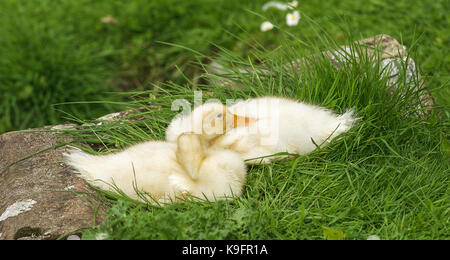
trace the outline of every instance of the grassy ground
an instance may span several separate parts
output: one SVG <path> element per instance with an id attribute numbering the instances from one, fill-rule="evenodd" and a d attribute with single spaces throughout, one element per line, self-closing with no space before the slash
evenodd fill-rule
<path id="1" fill-rule="evenodd" d="M 386 81 L 374 60 L 365 59 L 357 65 L 354 56 L 348 65 L 336 70 L 327 59 L 319 59 L 310 67 L 301 67 L 300 77 L 282 66 L 293 56 L 305 56 L 305 51 L 299 46 L 284 46 L 272 54 L 254 52 L 257 59 L 264 61 L 260 67 L 276 73 L 269 77 L 242 74 L 233 68 L 227 75 L 227 79 L 233 78 L 241 87 L 236 91 L 213 84 L 196 84 L 197 89 L 209 97 L 221 100 L 267 95 L 287 96 L 327 107 L 339 112 L 353 107 L 362 119 L 353 129 L 327 147 L 308 155 L 266 165 L 248 167 L 248 184 L 243 195 L 233 201 L 221 202 L 187 202 L 161 207 L 134 201 L 126 197 L 102 193 L 105 201 L 112 206 L 106 222 L 87 231 L 84 239 L 331 239 L 365 239 L 370 235 L 376 235 L 383 239 L 448 239 L 450 215 L 448 209 L 450 200 L 449 185 L 449 173 L 448 130 L 450 123 L 448 119 L 438 120 L 435 114 L 425 118 L 418 116 L 416 107 L 410 105 L 417 99 L 418 92 L 407 91 L 408 86 L 403 79 L 396 83 L 399 89 L 390 96 L 386 96 Z M 177 112 L 170 109 L 172 100 L 180 98 L 193 102 L 193 93 L 191 89 L 175 83 L 164 84 L 165 95 L 156 95 L 154 91 L 137 94 L 135 106 L 148 106 L 148 111 L 141 114 L 147 119 L 132 123 L 95 126 L 95 136 L 82 131 L 72 133 L 82 140 L 100 144 L 100 151 L 109 152 L 120 149 L 141 141 L 164 138 L 164 129 Z M 231 53 L 222 56 L 222 60 L 232 64 L 251 65 L 249 61 Z M 310 42 L 308 52 L 328 47 L 319 42 Z M 319 36 L 324 42 L 331 39 Z M 203 75 L 207 78 L 213 75 Z"/>
<path id="2" fill-rule="evenodd" d="M 68 0 L 55 1 L 49 0 L 38 1 L 6 0 L 0 2 L 0 46 L 0 123 L 0 132 L 63 122 L 65 114 L 59 110 L 85 118 L 95 118 L 115 109 L 94 104 L 74 105 L 53 105 L 68 102 L 103 100 L 116 100 L 114 95 L 106 95 L 105 91 L 116 91 L 136 89 L 152 88 L 160 82 L 168 80 L 183 81 L 174 65 L 193 76 L 199 74 L 199 68 L 187 68 L 194 56 L 188 52 L 162 44 L 158 41 L 179 43 L 203 52 L 213 52 L 212 42 L 230 47 L 236 42 L 222 30 L 240 31 L 238 24 L 246 23 L 248 15 L 242 8 L 256 9 L 256 5 L 250 2 L 242 4 L 237 0 L 226 0 L 212 1 L 208 0 L 190 1 L 173 0 L 169 3 L 163 0 L 154 1 L 138 0 L 129 1 L 89 0 L 74 1 Z M 259 28 L 259 20 L 253 20 L 252 26 L 256 32 Z M 109 16 L 115 17 L 107 21 L 101 19 Z"/>
<path id="3" fill-rule="evenodd" d="M 363 118 L 350 132 L 326 148 L 308 155 L 267 165 L 250 167 L 244 195 L 231 202 L 203 203 L 186 202 L 161 208 L 133 201 L 123 196 L 108 196 L 103 199 L 111 206 L 106 223 L 86 231 L 84 238 L 139 239 L 365 239 L 370 235 L 377 235 L 382 239 L 448 239 L 449 209 L 449 116 L 450 92 L 448 84 L 449 60 L 449 34 L 448 1 L 401 1 L 382 0 L 360 1 L 298 1 L 303 16 L 298 27 L 287 28 L 284 24 L 284 13 L 276 11 L 262 13 L 260 8 L 265 1 L 204 0 L 196 1 L 77 1 L 31 1 L 7 0 L 0 2 L 0 86 L 0 132 L 68 121 L 64 116 L 69 113 L 83 120 L 91 119 L 106 112 L 130 106 L 146 105 L 149 109 L 142 121 L 120 125 L 99 125 L 85 131 L 79 130 L 72 134 L 105 152 L 126 147 L 139 141 L 163 138 L 165 128 L 176 112 L 170 110 L 170 103 L 178 97 L 192 101 L 192 87 L 223 101 L 229 98 L 245 98 L 270 94 L 291 97 L 325 106 L 339 112 L 352 107 Z M 380 72 L 368 62 L 335 70 L 327 61 L 323 60 L 304 70 L 301 77 L 281 67 L 289 60 L 332 47 L 328 40 L 337 45 L 382 33 L 389 34 L 402 41 L 416 62 L 439 106 L 441 121 L 435 114 L 426 118 L 417 117 L 411 105 L 418 93 L 409 93 L 400 99 L 405 90 L 401 81 L 399 92 L 386 97 L 385 79 L 380 78 Z M 233 91 L 212 83 L 193 62 L 204 62 L 218 56 L 229 64 L 256 65 L 275 72 L 274 76 L 266 78 L 243 75 L 234 70 L 229 73 L 243 89 Z M 244 9 L 260 13 L 281 27 L 266 33 L 259 32 L 259 24 L 266 19 Z M 64 112 L 54 110 L 53 104 L 57 103 L 102 100 L 99 104 L 88 103 L 56 106 Z M 131 90 L 140 92 L 110 97 L 104 91 Z M 111 14 L 118 22 L 102 23 L 101 18 Z M 115 107 L 108 100 L 129 101 Z M 175 43 L 186 48 L 164 44 L 160 41 Z M 207 55 L 199 56 L 189 48 Z"/>

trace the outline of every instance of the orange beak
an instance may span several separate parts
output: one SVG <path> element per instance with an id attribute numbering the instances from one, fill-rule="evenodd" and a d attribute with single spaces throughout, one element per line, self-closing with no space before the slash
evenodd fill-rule
<path id="1" fill-rule="evenodd" d="M 256 120 L 252 118 L 240 116 L 233 114 L 233 128 L 236 128 L 240 126 L 249 126 L 251 124 L 256 122 Z"/>

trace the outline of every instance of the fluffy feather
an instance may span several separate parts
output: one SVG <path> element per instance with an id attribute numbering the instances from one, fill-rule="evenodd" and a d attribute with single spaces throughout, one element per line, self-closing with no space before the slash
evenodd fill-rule
<path id="1" fill-rule="evenodd" d="M 210 200 L 223 199 L 229 199 L 232 195 L 240 196 L 246 177 L 246 167 L 240 156 L 230 151 L 215 149 L 206 151 L 202 149 L 191 149 L 185 146 L 190 144 L 190 148 L 199 147 L 201 144 L 199 136 L 194 134 L 184 134 L 179 137 L 179 145 L 173 143 L 154 141 L 138 144 L 120 152 L 106 155 L 96 156 L 87 154 L 77 150 L 73 150 L 65 154 L 66 162 L 75 169 L 87 181 L 105 190 L 114 190 L 112 184 L 132 198 L 139 199 L 136 189 L 140 192 L 147 193 L 153 199 L 163 203 L 170 203 L 188 194 L 193 196 Z M 187 172 L 188 168 L 195 169 Z"/>

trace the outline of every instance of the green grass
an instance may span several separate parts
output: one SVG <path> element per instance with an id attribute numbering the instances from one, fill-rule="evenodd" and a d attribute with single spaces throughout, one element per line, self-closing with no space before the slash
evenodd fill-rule
<path id="1" fill-rule="evenodd" d="M 119 1 L 63 0 L 59 1 L 47 0 L 38 1 L 6 0 L 0 2 L 0 92 L 0 133 L 8 131 L 64 122 L 65 112 L 92 119 L 121 108 L 87 104 L 74 106 L 69 104 L 53 106 L 60 103 L 95 100 L 115 100 L 114 96 L 107 96 L 104 92 L 150 88 L 154 88 L 160 81 L 171 80 L 182 81 L 177 68 L 189 71 L 190 77 L 199 74 L 201 70 L 188 65 L 194 56 L 188 52 L 162 44 L 160 41 L 180 43 L 207 52 L 213 52 L 212 42 L 230 47 L 235 40 L 224 33 L 223 29 L 237 32 L 240 28 L 235 23 L 244 23 L 248 14 L 242 8 L 256 8 L 256 4 L 237 5 L 237 0 L 201 1 L 149 1 L 145 0 Z M 110 14 L 117 20 L 117 24 L 102 23 L 101 19 Z M 258 28 L 259 21 L 253 20 L 253 27 Z"/>
<path id="2" fill-rule="evenodd" d="M 286 96 L 324 106 L 339 112 L 353 107 L 361 118 L 357 125 L 330 145 L 309 155 L 260 166 L 251 166 L 248 170 L 248 181 L 242 196 L 232 201 L 208 202 L 186 202 L 160 207 L 132 200 L 125 196 L 106 193 L 101 196 L 106 204 L 112 205 L 105 222 L 88 230 L 84 235 L 84 239 L 334 239 L 365 239 L 370 235 L 377 235 L 382 239 L 448 239 L 450 193 L 448 189 L 450 168 L 448 146 L 450 120 L 445 117 L 439 121 L 437 112 L 426 118 L 418 116 L 420 109 L 411 105 L 422 90 L 410 92 L 403 78 L 397 84 L 398 90 L 389 96 L 385 94 L 387 78 L 382 77 L 375 58 L 366 57 L 353 46 L 363 60 L 358 64 L 353 56 L 351 63 L 337 69 L 325 58 L 320 58 L 309 66 L 300 66 L 300 74 L 282 66 L 293 57 L 304 57 L 310 53 L 317 53 L 326 48 L 330 48 L 337 44 L 318 29 L 318 37 L 322 42 L 310 41 L 305 44 L 288 37 L 290 44 L 270 53 L 257 48 L 253 50 L 256 59 L 263 62 L 259 65 L 252 64 L 252 59 L 245 59 L 223 49 L 221 59 L 226 64 L 238 64 L 267 69 L 275 73 L 270 76 L 264 75 L 244 74 L 232 67 L 225 78 L 234 80 L 241 87 L 235 91 L 216 84 L 196 84 L 196 88 L 219 100 L 269 95 Z M 98 144 L 93 151 L 111 152 L 116 149 L 122 149 L 140 141 L 164 139 L 164 129 L 177 112 L 170 109 L 172 101 L 183 97 L 192 103 L 193 91 L 185 86 L 167 82 L 157 96 L 156 91 L 135 93 L 133 102 L 128 102 L 130 106 L 147 107 L 148 111 L 139 114 L 147 119 L 134 122 L 123 121 L 72 132 L 78 139 Z M 217 79 L 214 75 L 204 74 L 205 80 Z"/>
<path id="3" fill-rule="evenodd" d="M 104 223 L 87 231 L 82 238 L 138 239 L 365 239 L 370 235 L 377 235 L 382 239 L 448 239 L 450 214 L 449 173 L 450 126 L 449 49 L 450 43 L 448 1 L 394 0 L 353 1 L 349 0 L 299 1 L 299 9 L 303 16 L 298 27 L 283 26 L 285 13 L 273 10 L 263 14 L 260 8 L 266 0 L 250 1 L 231 0 L 165 1 L 159 0 L 99 1 L 3 0 L 0 4 L 0 132 L 66 122 L 73 116 L 82 123 L 110 111 L 132 107 L 148 107 L 144 120 L 130 123 L 94 126 L 71 132 L 77 139 L 92 144 L 93 152 L 111 152 L 144 140 L 162 139 L 167 125 L 177 112 L 169 110 L 173 99 L 184 98 L 192 102 L 192 87 L 221 100 L 268 95 L 286 96 L 321 105 L 340 112 L 353 107 L 362 119 L 353 129 L 331 145 L 310 155 L 266 165 L 250 167 L 244 195 L 230 202 L 186 202 L 161 208 L 134 201 L 122 196 L 100 193 L 102 198 L 111 208 Z M 314 63 L 312 68 L 303 68 L 300 76 L 281 66 L 290 60 L 381 33 L 392 35 L 407 47 L 425 80 L 427 89 L 433 93 L 440 111 L 426 118 L 418 117 L 412 104 L 418 93 L 407 92 L 401 81 L 399 91 L 386 97 L 385 80 L 369 60 L 336 70 L 325 59 Z M 232 69 L 226 77 L 234 80 L 242 89 L 232 90 L 218 86 L 213 75 L 204 75 L 199 65 L 211 59 L 218 59 L 228 66 L 236 65 L 261 67 L 273 71 L 274 75 L 267 77 L 242 74 Z M 280 28 L 263 34 L 258 30 L 264 15 Z M 99 21 L 107 14 L 117 18 L 117 24 L 106 24 Z M 123 95 L 105 95 L 105 91 L 131 91 Z M 78 102 L 82 103 L 53 106 L 59 103 Z"/>
<path id="4" fill-rule="evenodd" d="M 276 50 L 282 42 L 282 31 L 277 29 L 266 33 L 259 32 L 259 26 L 265 19 L 251 12 L 260 13 L 301 40 L 318 39 L 313 27 L 302 18 L 298 27 L 287 28 L 284 24 L 284 12 L 273 10 L 263 13 L 260 8 L 267 0 L 242 1 L 234 0 L 162 1 L 132 0 L 128 1 L 90 0 L 71 1 L 67 0 L 5 0 L 0 2 L 0 90 L 0 133 L 2 132 L 65 122 L 64 111 L 85 119 L 92 119 L 109 112 L 123 108 L 95 104 L 73 105 L 55 105 L 60 103 L 95 100 L 116 100 L 115 96 L 104 94 L 110 91 L 158 89 L 168 80 L 181 84 L 187 83 L 184 76 L 197 82 L 202 70 L 193 64 L 198 58 L 191 52 L 161 42 L 168 42 L 182 45 L 213 57 L 219 51 L 215 44 L 225 47 L 240 57 L 246 57 L 257 42 L 261 43 L 269 50 Z M 443 107 L 450 105 L 450 91 L 448 85 L 449 59 L 448 47 L 450 43 L 449 34 L 448 1 L 396 0 L 377 0 L 363 1 L 339 0 L 319 1 L 306 0 L 298 2 L 301 14 L 311 17 L 319 26 L 326 28 L 331 37 L 341 44 L 348 42 L 349 37 L 356 39 L 367 37 L 382 33 L 390 34 L 414 51 L 414 57 L 429 85 L 435 87 L 434 96 Z M 117 20 L 117 24 L 102 23 L 100 18 L 111 15 Z"/>

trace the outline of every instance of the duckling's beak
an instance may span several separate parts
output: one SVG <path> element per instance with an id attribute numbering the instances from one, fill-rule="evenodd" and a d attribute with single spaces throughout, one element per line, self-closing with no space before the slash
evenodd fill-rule
<path id="1" fill-rule="evenodd" d="M 256 122 L 256 119 L 251 118 L 237 115 L 235 114 L 233 114 L 233 123 L 232 127 L 235 128 L 242 126 L 248 126 Z"/>

